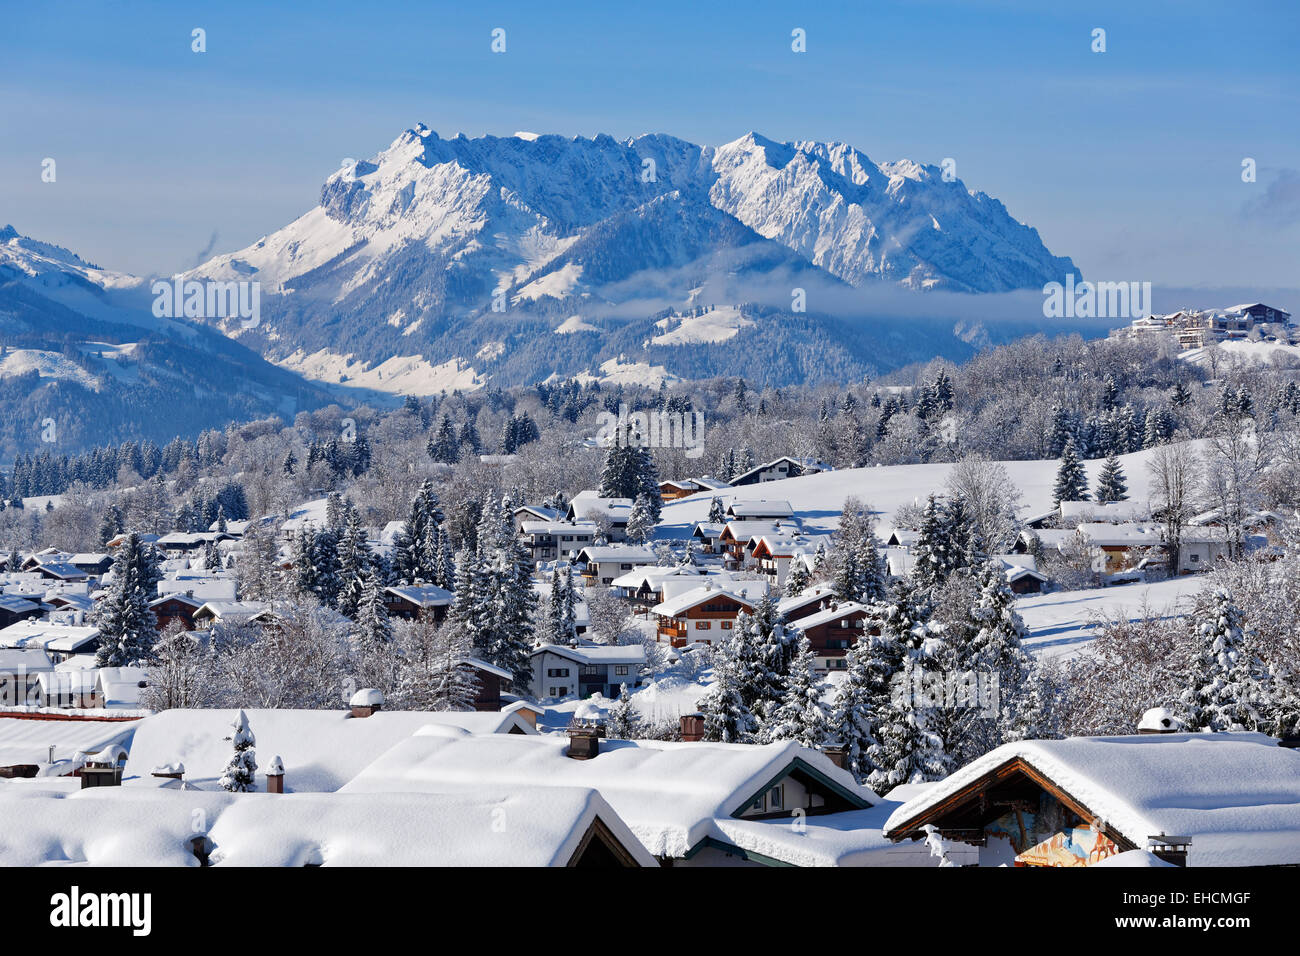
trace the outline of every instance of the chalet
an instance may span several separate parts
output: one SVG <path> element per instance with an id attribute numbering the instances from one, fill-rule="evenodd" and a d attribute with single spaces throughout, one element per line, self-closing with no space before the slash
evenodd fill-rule
<path id="1" fill-rule="evenodd" d="M 698 478 L 692 478 L 677 480 L 667 480 L 659 482 L 659 488 L 662 500 L 666 502 L 680 499 L 702 492 L 715 492 L 730 487 L 728 482 L 705 476 Z"/>
<path id="2" fill-rule="evenodd" d="M 895 528 L 885 532 L 881 538 L 882 544 L 887 547 L 893 547 L 910 549 L 920 540 L 920 532 L 915 530 Z"/>
<path id="3" fill-rule="evenodd" d="M 500 709 L 502 713 L 517 715 L 531 727 L 536 729 L 539 719 L 546 715 L 545 709 L 525 700 L 517 700 L 504 704 Z"/>
<path id="4" fill-rule="evenodd" d="M 1049 583 L 1049 578 L 1037 570 L 1036 560 L 1030 555 L 1014 555 L 1015 560 L 1008 560 L 1009 556 L 994 556 L 1001 561 L 1010 591 L 1016 594 L 1026 594 L 1041 593 Z"/>
<path id="5" fill-rule="evenodd" d="M 232 576 L 198 572 L 173 572 L 165 577 L 156 585 L 159 596 L 181 594 L 191 596 L 203 602 L 210 601 L 235 601 L 237 593 L 237 581 Z"/>
<path id="6" fill-rule="evenodd" d="M 1130 522 L 1121 524 L 1085 523 L 1079 525 L 1077 531 L 1086 537 L 1097 552 L 1093 569 L 1102 574 L 1114 574 L 1128 571 L 1151 560 L 1163 560 L 1164 534 L 1159 525 Z M 1179 550 L 1178 573 L 1185 574 L 1208 570 L 1219 560 L 1227 558 L 1233 546 L 1225 529 L 1212 526 L 1183 529 Z"/>
<path id="7" fill-rule="evenodd" d="M 756 564 L 758 570 L 772 578 L 778 587 L 784 585 L 789 571 L 797 556 L 808 558 L 803 563 L 809 567 L 819 545 L 828 551 L 832 543 L 829 535 L 782 534 L 778 535 L 761 535 L 750 540 L 746 547 L 749 559 Z"/>
<path id="8" fill-rule="evenodd" d="M 444 620 L 455 598 L 454 593 L 443 588 L 432 585 L 419 584 L 390 586 L 385 588 L 383 594 L 383 603 L 390 618 L 415 619 L 428 615 L 436 622 Z"/>
<path id="9" fill-rule="evenodd" d="M 630 601 L 634 607 L 644 611 L 663 601 L 668 593 L 677 593 L 699 585 L 704 570 L 695 566 L 685 567 L 639 566 L 613 579 L 610 586 L 621 596 Z"/>
<path id="10" fill-rule="evenodd" d="M 71 556 L 68 562 L 74 567 L 92 576 L 102 576 L 111 569 L 113 561 L 112 556 L 106 553 L 76 553 Z"/>
<path id="11" fill-rule="evenodd" d="M 525 505 L 514 508 L 513 517 L 515 524 L 515 531 L 517 535 L 522 529 L 523 523 L 531 521 L 553 522 L 565 520 L 566 516 L 562 509 L 540 506 Z"/>
<path id="12" fill-rule="evenodd" d="M 815 667 L 822 671 L 843 670 L 847 667 L 846 653 L 864 633 L 879 633 L 878 628 L 873 631 L 869 620 L 869 607 L 855 602 L 840 602 L 799 619 L 798 626 L 809 641 L 815 656 Z"/>
<path id="13" fill-rule="evenodd" d="M 704 554 L 713 554 L 719 550 L 718 541 L 726 525 L 702 522 L 695 525 L 692 531 L 692 538 L 700 542 L 701 550 Z"/>
<path id="14" fill-rule="evenodd" d="M 930 825 L 949 839 L 978 847 L 980 866 L 1089 866 L 1122 852 L 1147 849 L 1170 862 L 1191 866 L 1300 865 L 1300 751 L 1279 745 L 1278 741 L 1259 733 L 1180 733 L 1163 730 L 1131 736 L 1030 740 L 1002 745 L 928 788 L 896 809 L 885 825 L 885 835 L 893 841 L 920 840 Z"/>
<path id="15" fill-rule="evenodd" d="M 0 598 L 0 628 L 4 628 L 21 621 L 37 617 L 43 614 L 39 599 L 34 595 L 29 597 L 7 594 L 2 594 Z"/>
<path id="16" fill-rule="evenodd" d="M 0 630 L 0 648 L 42 648 L 56 663 L 78 654 L 91 653 L 97 650 L 99 643 L 99 631 L 98 627 L 60 624 L 34 619 L 26 619 L 13 624 Z"/>
<path id="17" fill-rule="evenodd" d="M 645 649 L 639 645 L 570 647 L 544 643 L 529 654 L 532 671 L 532 695 L 538 699 L 574 696 L 585 697 L 598 693 L 606 697 L 618 697 L 621 684 L 626 683 L 630 689 L 640 685 L 640 673 L 645 663 Z"/>
<path id="18" fill-rule="evenodd" d="M 753 538 L 765 535 L 774 536 L 786 536 L 799 533 L 798 524 L 793 522 L 733 519 L 727 523 L 717 540 L 717 547 L 726 557 L 729 564 L 737 568 L 744 566 L 747 554 L 746 547 Z"/>
<path id="19" fill-rule="evenodd" d="M 202 550 L 212 539 L 212 534 L 181 532 L 172 532 L 160 537 L 155 544 L 158 549 L 171 556 L 186 555 Z"/>
<path id="20" fill-rule="evenodd" d="M 133 710 L 141 707 L 141 692 L 148 687 L 148 676 L 147 669 L 139 666 L 125 666 L 123 667 L 100 667 L 93 672 L 95 684 L 95 696 L 98 701 L 98 706 L 108 709 L 117 708 Z"/>
<path id="21" fill-rule="evenodd" d="M 124 532 L 115 536 L 107 541 L 104 546 L 111 550 L 115 549 L 125 542 L 129 534 Z M 151 533 L 138 533 L 136 536 L 138 541 L 142 544 L 156 544 L 160 537 L 159 535 Z"/>
<path id="22" fill-rule="evenodd" d="M 236 625 L 248 623 L 255 618 L 269 610 L 270 606 L 266 602 L 252 601 L 207 601 L 193 614 L 195 629 L 206 630 L 218 625 Z"/>
<path id="23" fill-rule="evenodd" d="M 561 736 L 447 735 L 429 730 L 407 738 L 368 766 L 343 788 L 342 793 L 459 793 L 472 788 L 525 787 L 591 788 L 600 794 L 662 865 L 797 865 L 938 865 L 927 850 L 890 845 L 880 827 L 897 805 L 861 786 L 825 754 L 788 742 L 759 746 L 698 741 L 612 740 L 574 730 L 568 739 Z"/>
<path id="24" fill-rule="evenodd" d="M 788 501 L 780 500 L 754 499 L 754 500 L 735 500 L 725 509 L 725 514 L 729 519 L 738 520 L 775 521 L 790 520 L 794 515 L 794 509 Z"/>
<path id="25" fill-rule="evenodd" d="M 594 491 L 583 491 L 574 497 L 567 508 L 566 517 L 568 521 L 591 520 L 608 529 L 608 541 L 620 541 L 624 539 L 633 503 L 632 499 L 624 498 L 602 498 Z"/>
<path id="26" fill-rule="evenodd" d="M 834 590 L 829 585 L 817 585 L 806 589 L 798 595 L 784 597 L 778 601 L 777 610 L 788 623 L 794 623 L 829 607 L 832 602 L 838 600 Z"/>
<path id="27" fill-rule="evenodd" d="M 157 620 L 157 626 L 160 631 L 177 621 L 186 630 L 195 630 L 195 614 L 206 602 L 189 592 L 177 592 L 161 596 L 151 601 L 149 605 Z"/>
<path id="28" fill-rule="evenodd" d="M 787 456 L 782 457 L 760 465 L 732 479 L 730 483 L 732 487 L 736 487 L 802 476 L 832 470 L 831 466 L 811 458 L 798 458 Z"/>
<path id="29" fill-rule="evenodd" d="M 58 554 L 54 555 L 39 553 L 31 556 L 23 563 L 22 570 L 38 572 L 44 579 L 63 582 L 82 582 L 87 580 L 89 576 L 86 572 L 70 563 L 71 555 Z"/>
<path id="30" fill-rule="evenodd" d="M 647 547 L 630 545 L 609 545 L 605 546 L 589 546 L 580 550 L 577 556 L 577 563 L 584 565 L 583 581 L 587 586 L 596 585 L 612 586 L 614 579 L 632 570 L 639 565 L 653 564 L 656 560 L 656 554 Z"/>
<path id="31" fill-rule="evenodd" d="M 43 708 L 64 709 L 94 709 L 100 707 L 100 699 L 97 695 L 96 671 L 92 669 L 74 669 L 70 670 L 54 670 L 39 675 L 33 698 L 33 705 Z"/>
<path id="32" fill-rule="evenodd" d="M 518 539 L 529 555 L 529 559 L 534 567 L 540 563 L 566 559 L 592 544 L 598 533 L 598 526 L 593 521 L 551 521 L 529 520 L 521 522 L 518 531 Z"/>
<path id="33" fill-rule="evenodd" d="M 514 676 L 511 672 L 476 658 L 463 658 L 460 663 L 474 670 L 478 686 L 474 706 L 475 711 L 490 712 L 502 711 L 503 702 L 502 693 L 511 686 Z"/>
<path id="34" fill-rule="evenodd" d="M 0 708 L 15 707 L 26 705 L 37 691 L 39 679 L 42 674 L 55 672 L 55 663 L 42 648 L 0 648 Z"/>
<path id="35" fill-rule="evenodd" d="M 730 637 L 740 612 L 753 613 L 755 602 L 768 590 L 764 582 L 752 581 L 718 583 L 710 579 L 703 584 L 675 596 L 651 608 L 651 613 L 658 616 L 657 639 L 679 648 L 695 642 L 714 644 L 719 643 Z"/>

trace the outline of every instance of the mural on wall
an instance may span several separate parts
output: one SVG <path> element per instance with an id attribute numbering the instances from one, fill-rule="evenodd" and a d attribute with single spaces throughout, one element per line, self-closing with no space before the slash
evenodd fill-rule
<path id="1" fill-rule="evenodd" d="M 1062 830 L 1018 855 L 1015 860 L 1015 866 L 1075 867 L 1091 865 L 1119 852 L 1118 847 L 1101 830 L 1090 827 L 1075 827 Z"/>

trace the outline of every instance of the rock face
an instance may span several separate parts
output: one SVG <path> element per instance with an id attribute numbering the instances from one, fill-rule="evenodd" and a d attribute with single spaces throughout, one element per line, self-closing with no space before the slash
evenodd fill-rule
<path id="1" fill-rule="evenodd" d="M 662 354 L 635 354 L 678 316 L 709 305 L 750 305 L 760 300 L 755 291 L 809 286 L 852 289 L 873 286 L 980 293 L 1036 288 L 1076 270 L 1069 259 L 1052 256 L 1033 229 L 1013 219 L 999 201 L 942 177 L 940 169 L 907 161 L 879 165 L 848 145 L 810 142 L 781 144 L 753 133 L 720 147 L 699 146 L 668 136 L 565 138 L 551 135 L 444 139 L 420 124 L 370 160 L 350 162 L 326 180 L 318 207 L 247 248 L 211 259 L 186 277 L 260 280 L 266 321 L 251 331 L 220 321 L 221 329 L 271 358 L 311 375 L 314 368 L 349 366 L 361 373 L 397 356 L 425 363 L 430 386 L 489 375 L 502 383 L 582 373 L 616 357 L 661 364 Z M 861 345 L 825 323 L 813 321 L 813 344 L 838 348 L 849 363 Z M 733 345 L 769 337 L 758 353 L 777 352 L 760 308 Z M 722 345 L 712 361 L 723 374 L 732 366 Z M 554 335 L 565 322 L 579 334 Z M 807 377 L 796 368 L 785 379 Z"/>

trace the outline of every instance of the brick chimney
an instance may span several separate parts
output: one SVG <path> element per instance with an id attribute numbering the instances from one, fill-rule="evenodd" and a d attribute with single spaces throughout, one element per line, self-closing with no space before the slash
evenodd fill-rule
<path id="1" fill-rule="evenodd" d="M 381 709 L 384 701 L 382 691 L 372 688 L 364 688 L 354 693 L 349 702 L 352 718 L 368 718 Z"/>
<path id="2" fill-rule="evenodd" d="M 1139 722 L 1137 729 L 1139 734 L 1166 734 L 1178 732 L 1181 726 L 1181 722 L 1169 709 L 1158 707 L 1146 711 Z"/>
<path id="3" fill-rule="evenodd" d="M 680 731 L 682 740 L 688 742 L 698 742 L 704 739 L 704 714 L 696 712 L 682 715 L 680 719 Z"/>
<path id="4" fill-rule="evenodd" d="M 1159 834 L 1148 837 L 1148 850 L 1157 858 L 1184 868 L 1187 864 L 1188 848 L 1193 840 L 1189 837 Z"/>
<path id="5" fill-rule="evenodd" d="M 824 753 L 836 767 L 843 769 L 845 765 L 845 751 L 842 746 L 824 747 Z"/>
<path id="6" fill-rule="evenodd" d="M 267 793 L 281 794 L 284 792 L 284 768 L 280 755 L 275 755 L 266 771 L 267 785 Z"/>
<path id="7" fill-rule="evenodd" d="M 604 724 L 584 724 L 575 722 L 570 724 L 568 731 L 570 742 L 566 755 L 572 759 L 583 760 L 592 759 L 599 755 L 600 740 L 605 734 Z"/>

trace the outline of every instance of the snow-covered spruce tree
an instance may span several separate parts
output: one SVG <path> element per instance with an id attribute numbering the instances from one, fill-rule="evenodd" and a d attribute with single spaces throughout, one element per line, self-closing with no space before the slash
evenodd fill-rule
<path id="1" fill-rule="evenodd" d="M 708 523 L 716 525 L 722 525 L 726 524 L 726 519 L 725 510 L 721 500 L 717 495 L 711 498 L 708 516 Z"/>
<path id="2" fill-rule="evenodd" d="M 348 505 L 338 546 L 339 588 L 337 603 L 338 610 L 347 617 L 355 618 L 359 607 L 366 579 L 374 570 L 374 561 L 368 545 L 366 531 L 355 508 Z"/>
<path id="3" fill-rule="evenodd" d="M 1062 713 L 1066 704 L 1066 679 L 1057 666 L 1048 661 L 1037 661 L 1034 665 L 1014 702 L 1014 712 L 1010 716 L 1010 721 L 1003 731 L 1003 742 L 1035 739 L 1059 739 L 1062 735 Z"/>
<path id="4" fill-rule="evenodd" d="M 909 576 L 912 587 L 923 595 L 932 596 L 960 564 L 964 557 L 953 538 L 953 524 L 934 495 L 929 495 L 923 514 L 917 541 L 913 548 L 914 563 Z"/>
<path id="5" fill-rule="evenodd" d="M 1022 644 L 1028 632 L 1015 607 L 1015 596 L 1008 584 L 999 561 L 989 560 L 975 569 L 975 580 L 980 594 L 970 610 L 970 620 L 973 633 L 969 646 L 968 664 L 981 682 L 980 690 L 989 691 L 993 685 L 986 682 L 996 676 L 997 698 L 980 702 L 980 712 L 971 735 L 975 748 L 967 746 L 959 755 L 965 763 L 1003 743 L 1017 722 L 1034 662 Z M 985 703 L 996 709 L 996 714 L 983 714 Z"/>
<path id="6" fill-rule="evenodd" d="M 655 526 L 655 521 L 650 503 L 644 493 L 639 493 L 635 499 L 629 515 L 626 531 L 628 540 L 639 544 L 645 543 L 653 534 Z"/>
<path id="7" fill-rule="evenodd" d="M 351 642 L 355 666 L 355 675 L 361 686 L 377 688 L 387 694 L 393 690 L 397 663 L 392 642 L 392 625 L 383 601 L 383 588 L 376 574 L 370 572 L 365 577 L 355 623 L 351 631 Z"/>
<path id="8" fill-rule="evenodd" d="M 728 648 L 733 645 L 737 677 L 746 705 L 758 721 L 764 720 L 775 710 L 783 693 L 785 678 L 795 651 L 797 635 L 786 628 L 785 617 L 779 612 L 777 596 L 770 589 L 755 603 L 753 613 L 740 612 Z"/>
<path id="9" fill-rule="evenodd" d="M 847 652 L 844 678 L 837 686 L 831 705 L 826 738 L 844 748 L 844 765 L 859 782 L 865 782 L 876 767 L 869 754 L 876 745 L 875 731 L 878 718 L 888 701 L 889 683 L 901 659 L 901 649 L 892 636 L 883 632 L 880 636 L 867 634 L 860 637 Z"/>
<path id="10" fill-rule="evenodd" d="M 475 654 L 486 661 L 511 672 L 515 686 L 527 686 L 531 679 L 531 665 L 529 657 L 534 645 L 534 620 L 537 600 L 530 578 L 515 548 L 508 550 L 497 550 L 484 564 L 481 577 L 483 601 L 478 610 L 478 622 L 475 631 Z"/>
<path id="11" fill-rule="evenodd" d="M 1113 454 L 1108 456 L 1099 475 L 1096 490 L 1096 500 L 1101 503 L 1110 502 L 1117 502 L 1127 500 L 1127 486 L 1125 476 L 1117 456 Z"/>
<path id="12" fill-rule="evenodd" d="M 553 569 L 551 576 L 550 589 L 543 617 L 543 631 L 537 636 L 541 642 L 563 645 L 577 644 L 576 611 L 571 566 L 567 565 Z"/>
<path id="13" fill-rule="evenodd" d="M 436 434 L 428 441 L 427 452 L 432 460 L 447 464 L 454 465 L 460 459 L 459 443 L 449 415 L 444 413 L 441 418 Z"/>
<path id="14" fill-rule="evenodd" d="M 759 734 L 764 742 L 793 740 L 810 749 L 822 749 L 828 733 L 828 717 L 823 700 L 826 683 L 816 675 L 815 656 L 807 637 L 800 630 L 794 654 L 784 681 L 783 694 L 778 706 L 765 717 Z"/>
<path id="15" fill-rule="evenodd" d="M 465 632 L 448 621 L 439 626 L 428 616 L 399 622 L 394 629 L 394 642 L 399 654 L 399 666 L 396 686 L 392 698 L 395 706 L 407 710 L 444 711 L 473 711 L 481 687 L 476 671 L 465 662 L 473 656 L 473 647 Z"/>
<path id="16" fill-rule="evenodd" d="M 96 653 L 96 667 L 116 667 L 141 664 L 150 656 L 157 638 L 157 619 L 149 606 L 161 576 L 158 559 L 153 547 L 142 542 L 136 533 L 129 533 L 118 549 L 114 559 L 112 576 L 107 595 L 99 601 L 92 618 L 99 630 L 99 646 Z"/>
<path id="17" fill-rule="evenodd" d="M 434 557 L 430 552 L 430 524 L 437 525 L 442 516 L 438 497 L 430 480 L 424 480 L 412 501 L 408 515 L 394 542 L 393 564 L 395 573 L 400 583 L 411 585 L 418 581 L 431 582 L 438 571 L 434 566 Z"/>
<path id="18" fill-rule="evenodd" d="M 1086 471 L 1082 463 L 1076 442 L 1072 440 L 1066 444 L 1061 456 L 1053 492 L 1053 504 L 1059 507 L 1060 501 L 1088 501 L 1089 497 Z"/>
<path id="19" fill-rule="evenodd" d="M 748 680 L 749 665 L 743 639 L 734 636 L 720 647 L 716 656 L 714 670 L 715 682 L 702 703 L 702 710 L 705 716 L 704 731 L 706 739 L 728 743 L 742 743 L 751 741 L 758 728 L 758 723 L 745 698 L 743 689 Z"/>
<path id="20" fill-rule="evenodd" d="M 924 685 L 922 674 L 926 671 L 930 654 L 923 642 L 922 646 L 905 648 L 900 669 L 895 675 L 890 701 L 880 714 L 876 724 L 874 744 L 867 755 L 876 768 L 868 777 L 868 785 L 883 795 L 900 784 L 936 781 L 945 778 L 953 769 L 953 761 L 945 749 L 945 741 L 929 728 L 932 705 L 920 697 L 916 690 Z"/>
<path id="21" fill-rule="evenodd" d="M 868 604 L 883 601 L 887 595 L 888 572 L 883 556 L 878 548 L 874 532 L 863 537 L 857 550 L 857 564 L 859 569 L 860 581 L 855 601 Z"/>
<path id="22" fill-rule="evenodd" d="M 280 588 L 282 583 L 278 560 L 279 551 L 275 538 L 274 530 L 264 525 L 253 523 L 248 528 L 243 537 L 236 565 L 236 576 L 240 600 L 267 601 L 272 599 Z"/>
<path id="23" fill-rule="evenodd" d="M 232 742 L 233 753 L 222 774 L 219 781 L 222 788 L 230 792 L 248 792 L 255 789 L 255 774 L 257 767 L 255 756 L 255 737 L 249 726 L 245 712 L 241 709 L 232 724 L 233 735 L 224 739 Z"/>
<path id="24" fill-rule="evenodd" d="M 1255 730 L 1267 721 L 1260 709 L 1268 707 L 1273 695 L 1261 663 L 1250 650 L 1242 624 L 1242 615 L 1228 589 L 1219 587 L 1211 592 L 1196 634 L 1197 645 L 1181 702 L 1188 728 L 1222 731 L 1239 727 Z"/>
<path id="25" fill-rule="evenodd" d="M 811 573 L 803 560 L 792 560 L 787 576 L 784 590 L 784 594 L 791 597 L 799 595 L 812 584 Z"/>
<path id="26" fill-rule="evenodd" d="M 612 705 L 606 719 L 606 735 L 611 738 L 624 739 L 635 739 L 639 719 L 632 702 L 626 683 L 621 683 L 619 695 Z"/>

